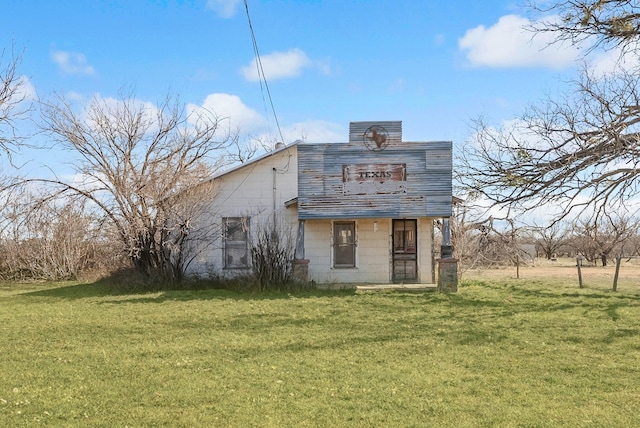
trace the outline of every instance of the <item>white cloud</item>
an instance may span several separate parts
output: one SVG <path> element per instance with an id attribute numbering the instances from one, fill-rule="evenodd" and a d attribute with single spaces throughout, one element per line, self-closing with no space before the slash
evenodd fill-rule
<path id="1" fill-rule="evenodd" d="M 188 108 L 190 112 L 196 111 L 202 113 L 209 113 L 215 115 L 217 119 L 224 121 L 226 127 L 234 131 L 238 129 L 245 134 L 262 128 L 266 123 L 265 119 L 257 112 L 244 104 L 239 96 L 223 93 L 214 93 L 207 96 L 201 106 L 189 103 Z"/>
<path id="2" fill-rule="evenodd" d="M 213 114 L 222 124 L 225 130 L 238 131 L 249 141 L 261 148 L 273 146 L 282 140 L 286 145 L 298 140 L 315 143 L 333 143 L 347 140 L 347 133 L 341 125 L 321 120 L 308 120 L 281 127 L 282 138 L 278 135 L 273 123 L 269 124 L 266 118 L 243 103 L 239 96 L 223 93 L 215 93 L 207 96 L 202 105 L 188 104 L 189 111 L 206 114 Z"/>
<path id="3" fill-rule="evenodd" d="M 273 80 L 283 78 L 298 77 L 304 68 L 310 67 L 313 63 L 302 50 L 295 48 L 285 52 L 275 52 L 260 57 L 263 70 L 267 80 Z M 260 78 L 256 64 L 256 59 L 253 59 L 249 65 L 241 68 L 242 75 L 249 81 L 258 81 Z"/>
<path id="4" fill-rule="evenodd" d="M 300 140 L 306 143 L 328 143 L 343 142 L 347 140 L 347 133 L 341 125 L 321 120 L 308 120 L 281 127 L 280 131 L 282 135 L 280 136 L 274 126 L 265 126 L 250 136 L 251 144 L 259 151 L 273 149 L 277 143 L 282 142 L 288 145 Z"/>
<path id="5" fill-rule="evenodd" d="M 207 8 L 214 10 L 219 17 L 224 18 L 230 18 L 234 16 L 236 12 L 237 8 L 240 3 L 240 0 L 207 0 Z"/>
<path id="6" fill-rule="evenodd" d="M 640 59 L 637 53 L 633 52 L 625 52 L 620 48 L 615 48 L 607 51 L 601 51 L 594 55 L 592 60 L 589 64 L 589 68 L 596 77 L 603 77 L 607 75 L 622 71 L 630 72 L 637 70 Z"/>
<path id="7" fill-rule="evenodd" d="M 493 67 L 497 68 L 520 67 L 547 67 L 555 69 L 560 69 L 574 64 L 579 55 L 578 49 L 563 43 L 550 44 L 553 40 L 553 35 L 546 33 L 535 34 L 524 29 L 532 24 L 530 20 L 516 15 L 507 15 L 500 18 L 496 24 L 488 28 L 482 25 L 469 30 L 458 41 L 459 49 L 465 52 L 467 58 L 471 65 L 479 67 Z M 547 21 L 554 18 L 546 18 Z"/>
<path id="8" fill-rule="evenodd" d="M 27 76 L 21 75 L 18 80 L 19 87 L 14 95 L 14 100 L 23 101 L 32 101 L 37 99 L 37 94 L 35 88 Z"/>
<path id="9" fill-rule="evenodd" d="M 87 99 L 86 98 L 84 94 L 74 91 L 70 91 L 66 93 L 66 97 L 70 100 L 77 102 L 83 102 Z"/>
<path id="10" fill-rule="evenodd" d="M 348 134 L 341 125 L 321 120 L 306 120 L 308 121 L 299 122 L 286 127 L 282 130 L 284 139 L 287 143 L 299 140 L 311 143 L 325 143 L 344 142 L 348 140 Z"/>
<path id="11" fill-rule="evenodd" d="M 51 56 L 52 60 L 60 67 L 63 72 L 71 74 L 82 74 L 93 75 L 95 72 L 94 67 L 88 64 L 86 58 L 83 54 L 75 52 L 57 51 L 52 51 Z"/>
<path id="12" fill-rule="evenodd" d="M 100 173 L 95 173 L 91 175 L 88 175 L 84 173 L 75 173 L 73 174 L 65 174 L 60 177 L 62 181 L 84 191 L 94 191 L 104 186 L 98 181 L 105 178 L 104 174 Z"/>
<path id="13" fill-rule="evenodd" d="M 125 99 L 121 99 L 110 97 L 103 97 L 99 94 L 95 94 L 89 103 L 85 105 L 84 114 L 84 120 L 87 125 L 96 128 L 100 127 L 95 121 L 96 117 L 92 113 L 92 106 L 99 106 L 99 109 L 110 118 L 121 118 L 126 116 L 126 111 L 135 111 L 142 110 L 145 122 L 149 123 L 149 127 L 148 131 L 154 132 L 159 128 L 158 119 L 160 111 L 155 103 L 134 98 Z M 82 103 L 85 99 L 81 94 L 73 93 L 68 94 L 70 100 L 73 96 L 77 96 L 77 101 Z"/>

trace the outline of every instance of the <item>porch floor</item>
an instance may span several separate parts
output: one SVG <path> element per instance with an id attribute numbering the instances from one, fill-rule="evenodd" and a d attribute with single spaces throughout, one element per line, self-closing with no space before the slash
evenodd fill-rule
<path id="1" fill-rule="evenodd" d="M 437 284 L 405 283 L 390 283 L 386 284 L 382 283 L 314 283 L 314 285 L 317 289 L 324 290 L 347 290 L 368 291 L 398 290 L 409 291 L 437 291 Z"/>

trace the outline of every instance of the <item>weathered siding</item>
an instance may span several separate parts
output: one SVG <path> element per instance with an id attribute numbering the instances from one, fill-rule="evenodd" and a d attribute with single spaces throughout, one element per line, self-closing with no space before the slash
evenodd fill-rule
<path id="1" fill-rule="evenodd" d="M 368 129 L 373 126 L 382 126 L 388 133 L 387 143 L 391 146 L 403 143 L 402 142 L 402 121 L 360 121 L 358 122 L 351 122 L 349 132 L 349 142 L 358 144 L 362 143 Z"/>
<path id="2" fill-rule="evenodd" d="M 242 217 L 246 216 L 250 218 L 249 233 L 254 235 L 260 228 L 271 224 L 273 218 L 274 196 L 274 175 L 275 177 L 275 206 L 278 222 L 283 224 L 294 240 L 297 232 L 297 210 L 295 206 L 285 207 L 284 202 L 297 197 L 297 146 L 292 146 L 266 156 L 261 159 L 214 178 L 213 183 L 217 192 L 201 219 L 200 226 L 210 228 L 216 232 L 213 241 L 202 244 L 197 257 L 191 265 L 188 273 L 200 275 L 215 274 L 225 276 L 232 276 L 247 272 L 237 269 L 223 270 L 223 245 L 221 231 L 221 222 L 223 217 Z"/>
<path id="3" fill-rule="evenodd" d="M 298 201 L 299 215 L 301 219 L 377 218 L 384 217 L 451 217 L 452 171 L 451 142 L 429 142 L 427 143 L 405 143 L 379 151 L 368 150 L 360 144 L 327 144 L 299 145 Z M 356 165 L 385 165 L 395 165 L 406 164 L 406 182 L 402 182 L 403 191 L 390 191 L 390 187 L 388 183 L 376 184 L 375 180 L 371 180 L 369 192 L 353 192 L 343 178 L 343 166 Z"/>

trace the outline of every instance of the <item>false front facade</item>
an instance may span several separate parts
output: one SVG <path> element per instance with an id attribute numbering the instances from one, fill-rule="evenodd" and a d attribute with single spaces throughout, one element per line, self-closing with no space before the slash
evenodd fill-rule
<path id="1" fill-rule="evenodd" d="M 351 122 L 349 143 L 312 144 L 300 142 L 283 147 L 216 177 L 212 181 L 216 191 L 206 215 L 219 224 L 219 233 L 196 258 L 190 269 L 193 274 L 231 276 L 250 273 L 252 265 L 251 248 L 261 231 L 276 230 L 293 248 L 293 266 L 306 280 L 318 283 L 434 283 L 435 261 L 433 244 L 434 220 L 451 217 L 451 142 L 403 142 L 401 122 Z"/>

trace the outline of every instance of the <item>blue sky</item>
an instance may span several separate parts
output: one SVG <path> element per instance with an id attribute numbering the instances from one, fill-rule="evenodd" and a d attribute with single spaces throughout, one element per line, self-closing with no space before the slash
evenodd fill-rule
<path id="1" fill-rule="evenodd" d="M 532 38 L 521 28 L 528 23 L 527 12 L 512 1 L 492 0 L 429 1 L 425 0 L 248 0 L 250 15 L 275 109 L 286 143 L 304 136 L 310 142 L 347 141 L 350 120 L 402 120 L 405 141 L 451 140 L 460 145 L 470 136 L 469 120 L 482 114 L 496 125 L 515 118 L 524 107 L 558 91 L 575 72 L 579 58 L 574 48 L 558 46 L 542 49 L 548 41 L 542 37 Z M 246 133 L 279 139 L 271 111 L 255 75 L 254 52 L 243 0 L 4 0 L 0 46 L 24 52 L 20 71 L 28 80 L 30 90 L 45 99 L 56 91 L 82 104 L 94 96 L 115 97 L 122 88 L 132 88 L 139 100 L 157 102 L 170 91 L 188 104 L 206 106 L 222 116 L 227 116 Z M 44 157 L 28 152 L 41 165 L 69 155 L 54 152 Z M 592 66 L 607 67 L 607 58 L 601 57 Z"/>

